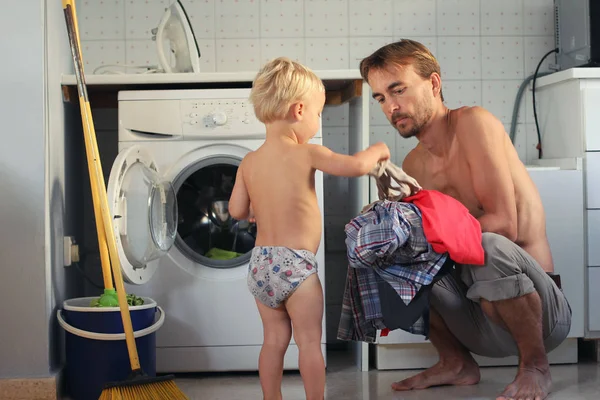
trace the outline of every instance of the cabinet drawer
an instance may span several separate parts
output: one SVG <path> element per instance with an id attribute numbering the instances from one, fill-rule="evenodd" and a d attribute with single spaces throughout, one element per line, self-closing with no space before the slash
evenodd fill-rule
<path id="1" fill-rule="evenodd" d="M 587 195 L 586 197 L 588 209 L 600 209 L 600 152 L 586 152 L 585 157 L 585 169 L 586 189 Z"/>
<path id="2" fill-rule="evenodd" d="M 600 267 L 589 267 L 588 272 L 588 331 L 600 331 L 600 307 L 597 306 L 600 304 Z"/>

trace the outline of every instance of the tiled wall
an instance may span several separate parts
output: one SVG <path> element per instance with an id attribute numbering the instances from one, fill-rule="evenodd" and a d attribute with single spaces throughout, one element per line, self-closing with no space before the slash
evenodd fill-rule
<path id="1" fill-rule="evenodd" d="M 200 46 L 203 71 L 254 71 L 267 60 L 285 54 L 315 69 L 338 69 L 357 68 L 359 60 L 380 46 L 400 38 L 412 38 L 423 42 L 430 48 L 441 64 L 445 96 L 449 107 L 474 104 L 483 105 L 503 121 L 509 131 L 515 96 L 520 82 L 533 72 L 539 60 L 554 45 L 553 0 L 248 0 L 181 0 L 189 15 Z M 157 26 L 170 0 L 79 0 L 77 4 L 87 72 L 91 73 L 99 66 L 109 64 L 133 66 L 157 64 L 155 44 L 151 39 L 151 29 Z M 528 106 L 521 111 L 515 144 L 523 161 L 529 161 L 537 155 L 530 91 L 523 101 Z M 384 139 L 396 148 L 396 161 L 401 161 L 411 143 L 398 138 L 389 127 L 378 107 L 372 106 L 372 136 L 378 140 Z M 345 120 L 330 121 L 329 126 L 347 126 Z"/>
<path id="2" fill-rule="evenodd" d="M 386 43 L 402 38 L 418 39 L 429 47 L 441 64 L 445 98 L 448 106 L 482 105 L 496 115 L 509 131 L 515 97 L 520 83 L 533 72 L 540 58 L 554 46 L 553 0 L 181 0 L 189 15 L 200 46 L 203 72 L 256 71 L 263 62 L 280 55 L 289 56 L 315 69 L 355 69 L 362 58 Z M 158 64 L 157 55 L 150 31 L 157 26 L 169 0 L 78 0 L 77 5 L 87 73 L 102 65 L 111 64 L 133 66 Z M 328 339 L 334 341 L 345 279 L 344 242 L 343 228 L 351 216 L 345 200 L 348 190 L 348 179 L 325 177 L 327 272 Z M 323 118 L 324 143 L 335 151 L 348 152 L 349 107 L 326 107 Z M 391 147 L 395 162 L 400 163 L 415 143 L 414 139 L 402 139 L 390 126 L 376 103 L 371 101 L 371 137 L 376 141 L 384 140 Z M 523 162 L 531 161 L 537 155 L 531 93 L 527 91 L 520 111 L 515 145 Z"/>

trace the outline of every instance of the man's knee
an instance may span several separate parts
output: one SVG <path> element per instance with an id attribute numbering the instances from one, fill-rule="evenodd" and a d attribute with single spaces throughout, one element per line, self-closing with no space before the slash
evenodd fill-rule
<path id="1" fill-rule="evenodd" d="M 523 273 L 523 263 L 529 260 L 520 247 L 505 237 L 494 233 L 485 232 L 482 236 L 482 244 L 485 254 L 485 266 L 462 266 L 461 278 L 469 287 L 467 297 L 474 301 L 478 301 L 482 298 L 489 301 L 505 300 L 522 296 L 531 293 L 535 290 L 533 283 L 530 278 Z"/>

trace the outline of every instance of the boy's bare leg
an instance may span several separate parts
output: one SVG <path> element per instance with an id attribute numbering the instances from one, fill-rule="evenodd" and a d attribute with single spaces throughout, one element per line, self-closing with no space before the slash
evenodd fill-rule
<path id="1" fill-rule="evenodd" d="M 307 400 L 323 400 L 325 388 L 325 368 L 323 355 L 321 351 L 321 344 L 323 309 L 323 294 L 321 285 L 317 274 L 313 274 L 303 282 L 286 302 L 287 309 L 292 321 L 294 338 L 299 349 L 299 363 L 300 371 L 304 384 Z"/>
<path id="2" fill-rule="evenodd" d="M 257 301 L 256 301 L 263 325 L 264 339 L 259 358 L 259 374 L 264 400 L 282 400 L 281 387 L 284 357 L 290 342 L 292 333 L 291 322 L 285 307 L 283 305 L 277 309 L 273 309 Z"/>

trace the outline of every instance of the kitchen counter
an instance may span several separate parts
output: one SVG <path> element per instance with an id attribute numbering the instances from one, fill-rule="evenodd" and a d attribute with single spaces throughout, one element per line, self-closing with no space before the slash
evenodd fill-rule
<path id="1" fill-rule="evenodd" d="M 536 80 L 536 89 L 546 86 L 573 79 L 600 79 L 600 68 L 592 67 L 587 68 L 571 68 L 566 70 L 560 71 L 541 77 Z"/>

